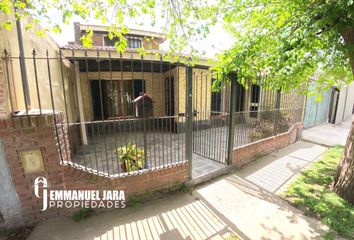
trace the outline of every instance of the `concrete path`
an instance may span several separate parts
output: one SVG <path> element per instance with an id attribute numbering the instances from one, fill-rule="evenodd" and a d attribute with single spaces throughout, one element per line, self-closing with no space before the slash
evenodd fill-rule
<path id="1" fill-rule="evenodd" d="M 193 161 L 192 168 L 192 177 L 195 178 L 201 177 L 221 169 L 225 167 L 227 165 L 211 160 L 197 154 L 193 154 L 193 158 L 192 163 Z"/>
<path id="2" fill-rule="evenodd" d="M 345 145 L 348 136 L 352 121 L 352 119 L 348 119 L 347 121 L 336 125 L 332 124 L 325 124 L 307 129 L 306 128 L 303 132 L 303 140 L 319 144 L 326 146 L 333 146 L 338 144 L 343 145 Z"/>
<path id="3" fill-rule="evenodd" d="M 327 149 L 326 147 L 307 142 L 301 141 L 263 157 L 247 165 L 235 174 L 240 177 L 270 192 L 275 193 L 283 191 L 285 187 L 289 184 L 289 180 L 293 177 L 305 167 L 312 162 L 317 160 Z"/>
<path id="4" fill-rule="evenodd" d="M 70 219 L 51 220 L 38 224 L 28 240 L 55 240 L 68 239 L 83 240 L 142 239 L 184 240 L 197 239 L 224 239 L 231 233 L 235 233 L 243 239 L 275 239 L 319 239 L 327 228 L 316 220 L 303 215 L 301 211 L 293 207 L 272 192 L 282 186 L 291 175 L 295 174 L 310 162 L 315 160 L 327 148 L 309 143 L 301 142 L 270 155 L 260 159 L 254 163 L 235 173 L 220 178 L 199 187 L 190 194 L 174 194 L 160 200 L 144 203 L 142 207 L 138 209 L 131 208 L 114 210 L 99 214 L 81 222 L 77 223 Z"/>

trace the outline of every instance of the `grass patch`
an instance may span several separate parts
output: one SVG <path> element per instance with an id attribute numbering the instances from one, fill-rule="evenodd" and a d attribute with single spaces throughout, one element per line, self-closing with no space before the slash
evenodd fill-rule
<path id="1" fill-rule="evenodd" d="M 308 169 L 301 173 L 301 174 L 289 187 L 282 195 L 284 197 L 292 202 L 297 206 L 302 209 L 308 214 L 319 218 L 322 222 L 330 227 L 330 232 L 323 237 L 326 239 L 333 239 L 337 233 L 341 236 L 349 239 L 354 240 L 354 206 L 351 205 L 346 201 L 335 194 L 330 188 L 337 166 L 341 158 L 344 149 L 343 146 L 335 146 L 327 151 L 324 155 L 321 160 L 315 163 Z"/>
<path id="2" fill-rule="evenodd" d="M 193 187 L 191 186 L 182 185 L 180 188 L 180 191 L 185 194 L 190 193 L 193 191 Z"/>
<path id="3" fill-rule="evenodd" d="M 86 219 L 92 215 L 93 215 L 94 212 L 93 209 L 89 208 L 83 208 L 79 210 L 72 215 L 72 219 L 77 222 L 79 222 L 85 219 Z"/>
<path id="4" fill-rule="evenodd" d="M 225 238 L 223 239 L 226 240 L 242 240 L 234 233 L 232 233 Z"/>
<path id="5" fill-rule="evenodd" d="M 136 209 L 141 207 L 142 206 L 142 202 L 141 201 L 138 197 L 134 196 L 130 196 L 132 197 L 129 197 L 128 202 L 129 205 Z"/>

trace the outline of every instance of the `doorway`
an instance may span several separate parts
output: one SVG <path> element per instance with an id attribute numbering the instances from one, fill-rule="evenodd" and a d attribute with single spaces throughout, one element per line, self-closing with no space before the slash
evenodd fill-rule
<path id="1" fill-rule="evenodd" d="M 334 87 L 332 89 L 330 104 L 329 115 L 329 123 L 335 124 L 336 120 L 336 115 L 338 106 L 339 98 L 339 94 L 340 92 L 338 88 Z"/>

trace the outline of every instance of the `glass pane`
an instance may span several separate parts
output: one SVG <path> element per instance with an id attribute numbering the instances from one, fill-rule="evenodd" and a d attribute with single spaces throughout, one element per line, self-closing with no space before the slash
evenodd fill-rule
<path id="1" fill-rule="evenodd" d="M 132 86 L 132 81 L 130 81 L 124 80 L 126 81 L 122 81 L 122 95 L 123 103 L 122 101 L 123 109 L 124 109 L 123 112 L 125 116 L 129 116 L 133 115 L 133 106 L 132 99 L 133 101 L 132 94 L 132 90 L 131 92 Z"/>

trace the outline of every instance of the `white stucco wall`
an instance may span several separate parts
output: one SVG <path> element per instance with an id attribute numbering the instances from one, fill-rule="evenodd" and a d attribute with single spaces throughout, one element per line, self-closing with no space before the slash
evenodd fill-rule
<path id="1" fill-rule="evenodd" d="M 352 114 L 353 107 L 354 101 L 354 83 L 351 83 L 351 84 L 341 88 L 340 90 L 339 99 L 336 117 L 335 124 L 339 123 L 348 119 L 351 118 Z"/>

